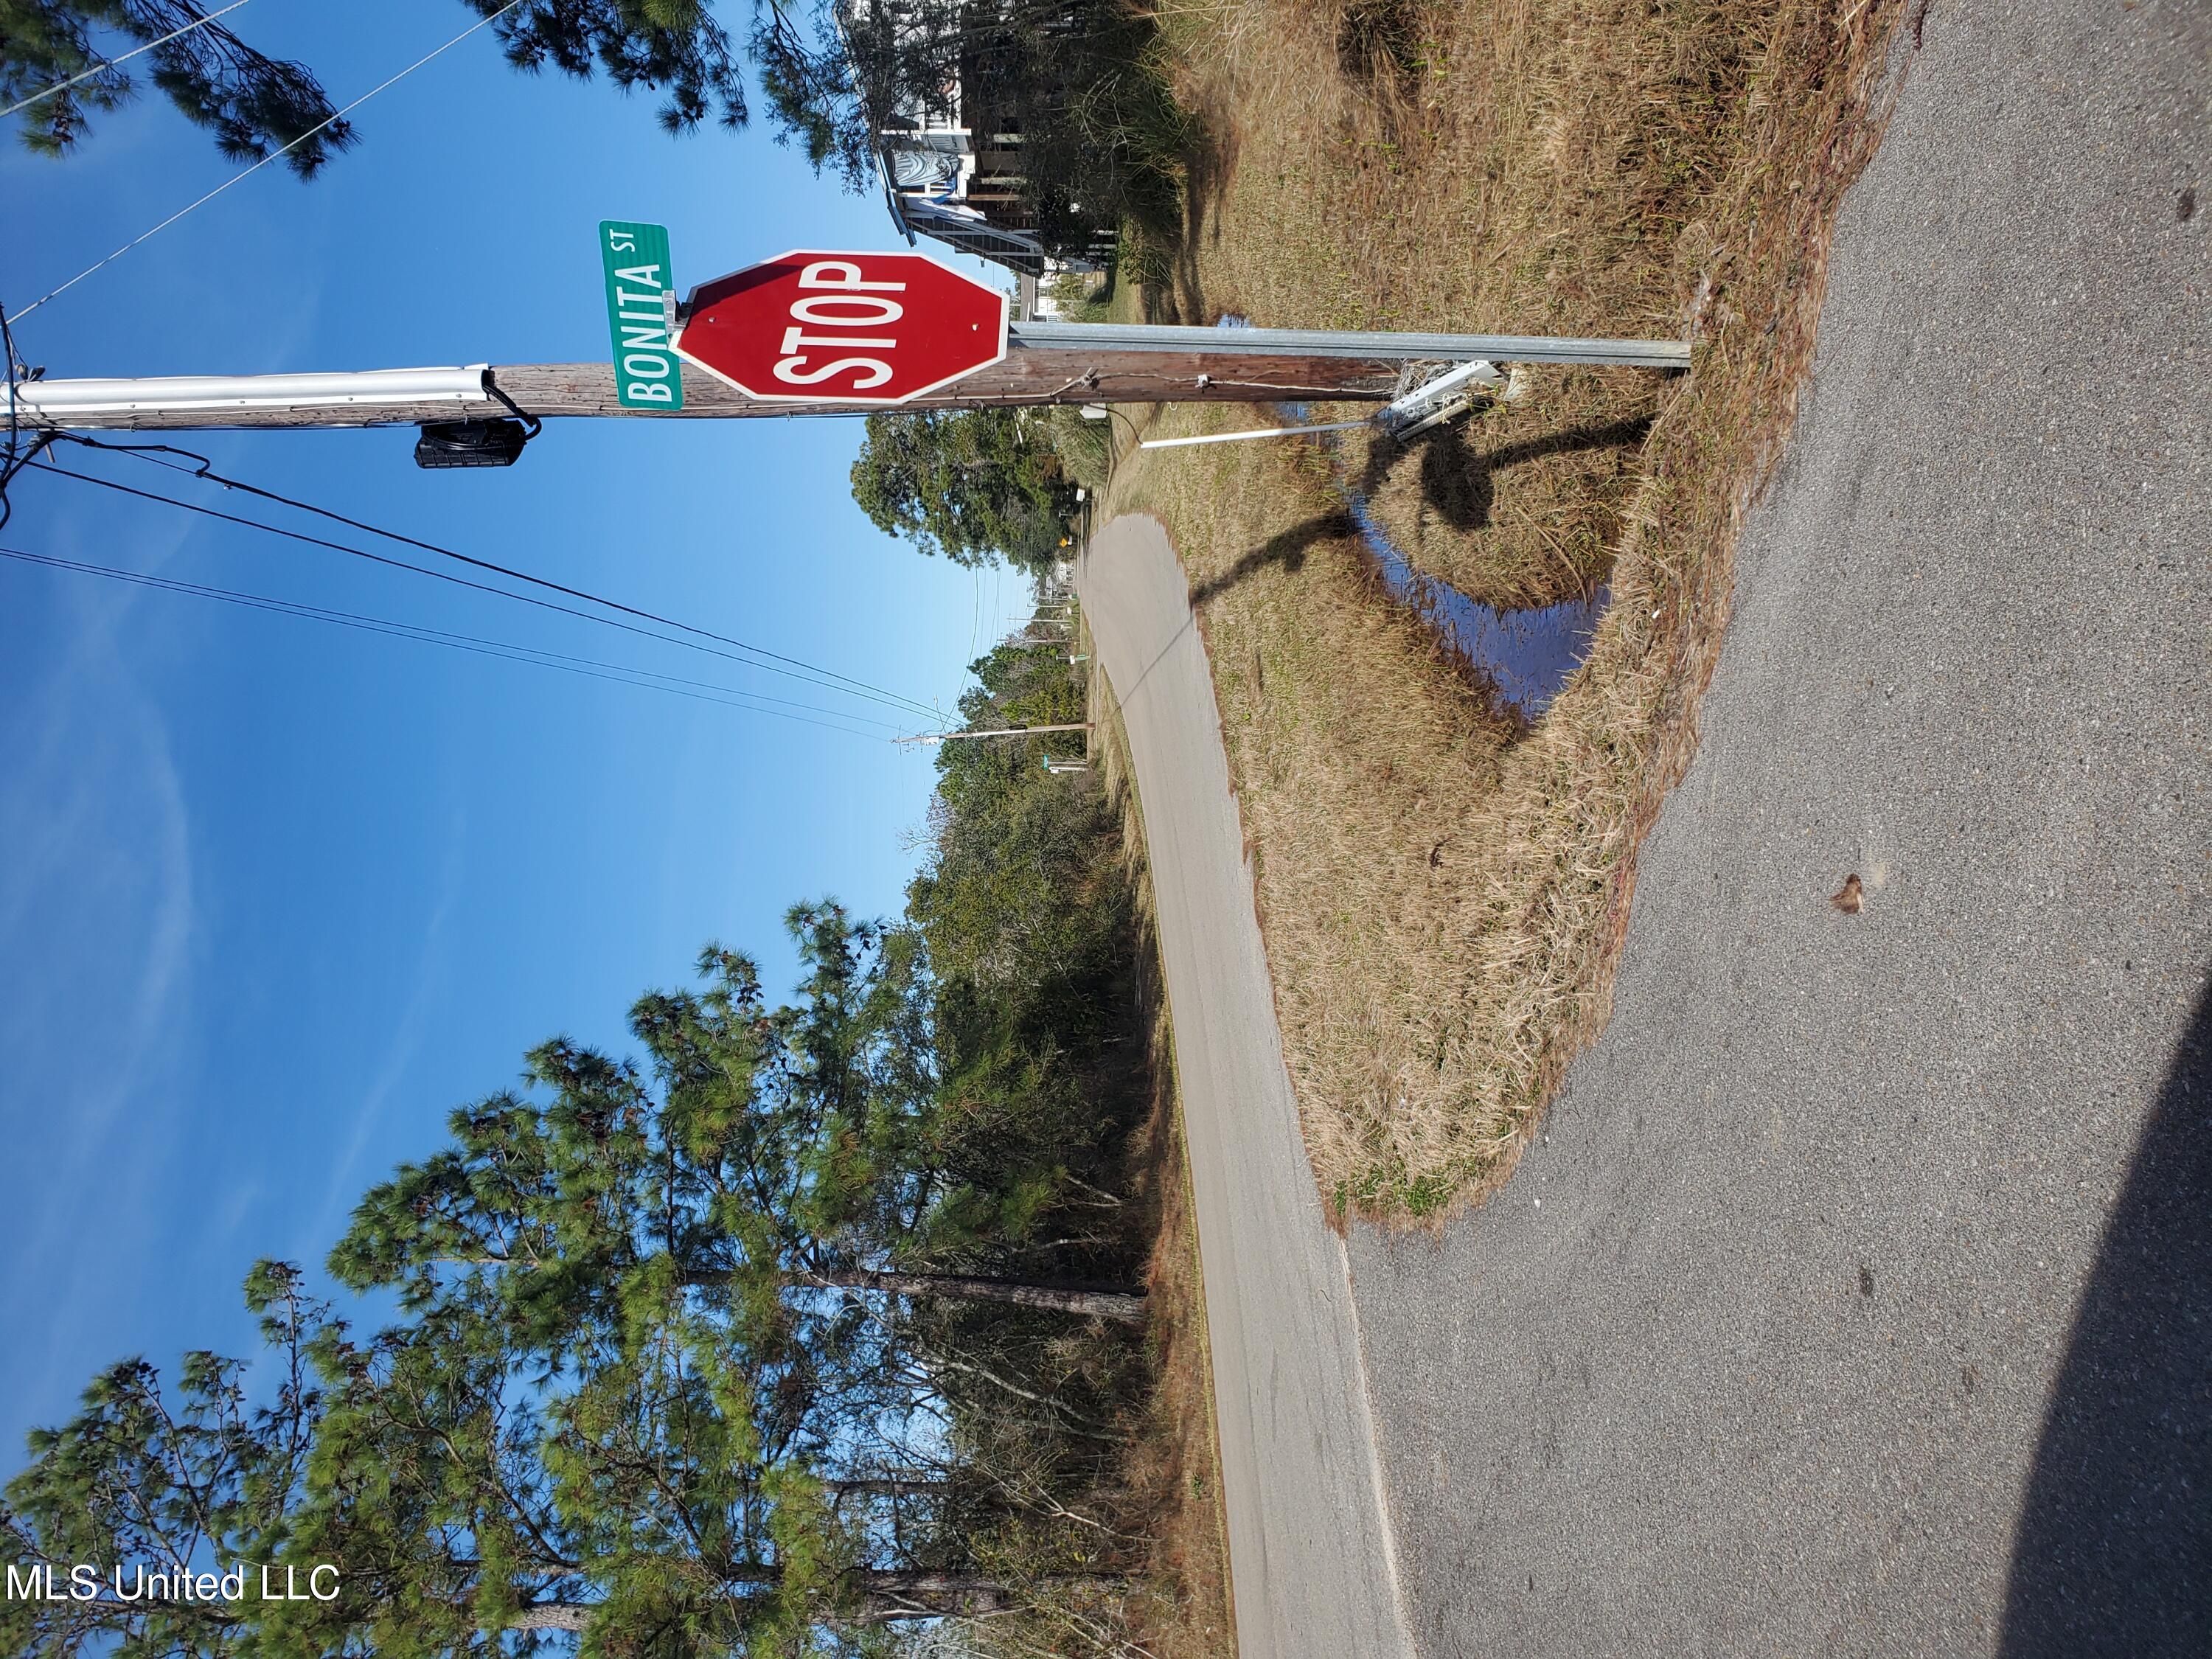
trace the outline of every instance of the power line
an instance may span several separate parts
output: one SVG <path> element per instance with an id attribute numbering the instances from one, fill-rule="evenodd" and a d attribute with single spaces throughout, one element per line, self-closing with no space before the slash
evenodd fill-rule
<path id="1" fill-rule="evenodd" d="M 422 575 L 443 582 L 574 617 L 645 638 L 725 659 L 754 670 L 804 682 L 841 695 L 866 698 L 902 714 L 920 713 L 934 720 L 942 719 L 939 713 L 909 700 L 853 690 L 813 674 L 750 659 L 734 653 L 661 634 L 611 617 L 379 554 L 370 550 L 223 512 L 202 504 L 63 468 L 46 461 L 30 462 L 38 471 L 76 480 L 139 498 L 167 504 L 213 519 Z"/>
<path id="2" fill-rule="evenodd" d="M 0 529 L 4 529 L 14 512 L 8 489 L 15 477 L 52 442 L 52 434 L 40 431 L 26 451 L 21 447 L 21 423 L 17 390 L 24 372 L 14 343 L 11 325 L 4 307 L 0 305 L 0 355 L 4 355 L 4 365 L 8 380 L 8 416 L 4 453 L 0 451 Z"/>
<path id="3" fill-rule="evenodd" d="M 0 118 L 10 116 L 32 105 L 209 24 L 247 3 L 247 0 L 233 0 L 231 3 L 115 58 L 102 60 L 83 72 L 48 87 L 0 111 Z"/>
<path id="4" fill-rule="evenodd" d="M 374 96 L 514 9 L 522 0 L 508 0 L 507 3 L 333 113 L 330 117 L 237 173 L 18 312 L 17 319 L 26 316 L 210 200 L 312 138 Z"/>
<path id="5" fill-rule="evenodd" d="M 58 434 L 61 437 L 86 447 L 135 456 L 161 465 L 155 453 L 180 455 L 196 463 L 191 476 L 323 518 L 375 536 L 532 586 L 800 669 L 880 700 L 886 699 L 935 719 L 941 711 L 886 688 L 669 617 L 369 523 L 216 472 L 206 457 L 167 444 L 126 445 L 106 442 L 73 434 Z"/>
<path id="6" fill-rule="evenodd" d="M 836 721 L 854 720 L 884 727 L 891 724 L 837 710 L 659 673 L 653 671 L 416 624 L 9 548 L 0 546 L 0 556 L 29 565 L 94 575 L 162 591 L 210 599 L 246 607 L 548 668 L 764 714 L 881 742 L 889 739 Z M 803 709 L 832 717 L 829 720 L 812 720 L 785 709 Z"/>

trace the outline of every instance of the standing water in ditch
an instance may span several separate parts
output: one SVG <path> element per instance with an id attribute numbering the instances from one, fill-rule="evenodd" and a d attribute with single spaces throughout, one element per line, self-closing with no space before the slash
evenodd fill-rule
<path id="1" fill-rule="evenodd" d="M 1434 576 L 1416 569 L 1376 520 L 1364 499 L 1351 489 L 1333 434 L 1322 435 L 1345 492 L 1348 510 L 1391 595 L 1422 616 L 1451 648 L 1492 681 L 1502 700 L 1530 723 L 1541 716 L 1584 659 L 1599 621 L 1609 601 L 1609 588 L 1601 585 L 1589 595 L 1538 609 L 1501 611 L 1476 602 Z M 1282 404 L 1290 422 L 1304 423 L 1311 418 L 1304 403 Z M 1222 328 L 1249 327 L 1249 319 L 1231 314 L 1218 319 Z"/>
<path id="2" fill-rule="evenodd" d="M 1449 645 L 1492 681 L 1501 698 L 1529 722 L 1540 717 L 1582 662 L 1608 601 L 1610 590 L 1602 585 L 1588 596 L 1541 608 L 1504 611 L 1480 604 L 1447 584 L 1413 568 L 1374 520 L 1364 501 L 1347 492 L 1348 509 L 1390 592 L 1425 617 Z"/>

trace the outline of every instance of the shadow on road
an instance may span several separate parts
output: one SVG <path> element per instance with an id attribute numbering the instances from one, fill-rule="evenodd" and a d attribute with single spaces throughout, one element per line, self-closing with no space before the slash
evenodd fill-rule
<path id="1" fill-rule="evenodd" d="M 2086 1653 L 2212 1654 L 2212 986 L 2207 987 L 2142 1139 L 2086 1291 L 2044 1426 L 2020 1520 L 1999 1651 L 2007 1659 L 2049 1659 Z"/>

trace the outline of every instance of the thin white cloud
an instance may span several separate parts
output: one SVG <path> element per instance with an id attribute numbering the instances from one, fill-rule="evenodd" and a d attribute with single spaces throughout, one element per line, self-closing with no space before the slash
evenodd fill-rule
<path id="1" fill-rule="evenodd" d="M 167 721 L 118 643 L 118 629 L 133 596 L 70 596 L 78 602 L 72 649 L 24 708 L 18 731 L 36 733 L 34 748 L 15 761 L 0 808 L 0 960 L 36 965 L 7 1009 L 10 1037 L 95 1024 L 66 1103 L 81 1144 L 96 1138 L 145 1083 L 155 1049 L 176 1026 L 175 1007 L 191 943 L 194 906 L 191 827 Z"/>
<path id="2" fill-rule="evenodd" d="M 357 1189 L 356 1170 L 365 1149 L 383 1121 L 391 1099 L 422 1047 L 428 1020 L 445 985 L 444 932 L 461 896 L 466 851 L 466 820 L 457 813 L 449 832 L 441 861 L 437 892 L 424 925 L 407 1000 L 386 1042 L 381 1060 L 353 1116 L 352 1130 L 343 1151 L 332 1159 L 324 1199 L 295 1239 L 290 1258 L 305 1261 L 318 1261 L 334 1241 L 338 1219 L 349 1207 Z"/>
<path id="3" fill-rule="evenodd" d="M 122 641 L 136 596 L 57 588 L 64 651 L 12 710 L 0 748 L 0 961 L 6 968 L 0 1039 L 15 1061 L 0 1116 L 14 1146 L 41 1154 L 0 1175 L 12 1272 L 0 1314 L 50 1371 L 76 1344 L 76 1308 L 97 1318 L 103 1279 L 143 1231 L 137 1218 L 171 1133 L 159 1106 L 188 1048 L 196 910 L 192 830 L 167 722 Z M 16 1304 L 36 1285 L 40 1314 Z M 141 550 L 157 565 L 174 545 Z M 50 1374 L 33 1385 L 41 1395 L 60 1381 Z"/>

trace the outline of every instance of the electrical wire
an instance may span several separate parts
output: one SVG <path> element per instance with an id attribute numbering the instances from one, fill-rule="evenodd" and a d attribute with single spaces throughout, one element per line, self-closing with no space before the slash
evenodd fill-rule
<path id="1" fill-rule="evenodd" d="M 763 714 L 880 742 L 890 739 L 837 721 L 855 720 L 895 730 L 891 723 L 709 683 L 664 675 L 649 670 L 367 615 L 0 546 L 0 557 L 30 565 L 99 576 L 161 591 L 205 598 L 250 608 L 535 665 Z M 789 709 L 799 709 L 830 716 L 830 720 L 813 720 Z"/>
<path id="2" fill-rule="evenodd" d="M 157 453 L 181 456 L 196 463 L 191 476 L 474 568 L 723 645 L 818 676 L 858 693 L 939 719 L 942 711 L 885 688 L 710 630 L 385 528 L 216 472 L 207 458 L 174 446 L 161 444 L 118 444 L 66 433 L 57 436 L 85 447 L 155 460 Z"/>
<path id="3" fill-rule="evenodd" d="M 2 119 L 93 76 L 157 48 L 209 24 L 247 3 L 247 0 L 233 0 L 231 3 L 115 58 L 105 59 L 83 72 L 48 87 L 0 111 Z"/>
<path id="4" fill-rule="evenodd" d="M 1140 447 L 1142 442 L 1141 431 L 1134 422 L 1113 404 L 1101 404 L 1107 411 L 1109 418 L 1109 441 L 1107 447 L 1107 469 L 1109 485 L 1117 468 L 1119 457 L 1111 438 L 1111 420 L 1119 419 L 1128 430 L 1133 445 Z"/>
<path id="5" fill-rule="evenodd" d="M 122 456 L 134 456 L 162 467 L 170 467 L 170 471 L 191 471 L 191 477 L 202 477 L 212 484 L 222 484 L 222 489 L 236 489 L 248 495 L 258 495 L 262 500 L 329 520 L 336 525 L 341 525 L 405 546 L 410 546 L 471 568 L 506 577 L 512 581 L 523 581 L 534 588 L 544 588 L 545 592 L 560 592 L 561 597 L 600 606 L 642 622 L 652 622 L 663 629 L 672 629 L 699 639 L 710 639 L 720 646 L 731 646 L 754 657 L 763 657 L 765 660 L 749 665 L 766 672 L 781 672 L 767 665 L 771 661 L 778 661 L 804 672 L 800 678 L 825 689 L 866 697 L 871 702 L 887 702 L 890 705 L 935 719 L 940 716 L 940 711 L 915 698 L 863 679 L 858 679 L 797 657 L 787 657 L 779 650 L 770 650 L 708 629 L 698 629 L 687 622 L 678 622 L 673 617 L 665 617 L 655 611 L 647 611 L 582 588 L 573 588 L 505 564 L 497 564 L 492 560 L 483 560 L 455 549 L 394 531 L 332 511 L 329 508 L 279 494 L 270 489 L 261 489 L 261 484 L 249 484 L 241 477 L 229 477 L 215 471 L 215 463 L 189 449 L 181 449 L 176 445 L 118 445 L 65 431 L 57 435 L 87 449 L 100 449 Z M 181 456 L 198 464 L 193 468 L 174 467 L 165 460 L 159 460 L 159 456 Z M 684 639 L 672 639 L 668 643 L 697 649 Z M 414 564 L 403 564 L 403 568 L 421 568 Z M 276 531 L 287 536 L 289 531 Z M 728 653 L 716 652 L 717 657 Z"/>
<path id="6" fill-rule="evenodd" d="M 0 363 L 7 379 L 8 424 L 4 452 L 0 452 L 0 530 L 12 517 L 12 504 L 7 488 L 25 461 L 19 460 L 17 452 L 21 429 L 20 412 L 17 398 L 18 368 L 13 337 L 4 306 L 0 306 L 0 350 L 4 350 L 4 362 Z"/>
<path id="7" fill-rule="evenodd" d="M 230 514 L 195 502 L 60 467 L 46 461 L 27 462 L 40 471 L 74 479 L 142 499 L 165 503 L 228 523 L 358 557 L 377 564 L 422 574 L 443 582 L 574 617 L 665 644 L 675 645 L 735 662 L 754 670 L 799 680 L 836 693 L 881 703 L 896 713 L 924 715 L 934 721 L 942 718 L 939 713 L 911 700 L 854 690 L 806 672 L 750 659 L 735 653 L 664 635 L 611 617 L 379 554 L 363 549 Z"/>
<path id="8" fill-rule="evenodd" d="M 8 384 L 8 422 L 4 451 L 0 451 L 0 530 L 3 530 L 12 516 L 13 507 L 8 488 L 15 476 L 52 443 L 53 434 L 41 430 L 27 452 L 21 448 L 22 431 L 16 388 L 25 372 L 15 346 L 11 325 L 3 306 L 0 306 L 0 353 L 4 353 L 4 366 Z"/>
<path id="9" fill-rule="evenodd" d="M 514 9 L 523 0 L 508 0 L 507 3 L 352 101 L 297 137 L 245 168 L 83 270 L 16 313 L 19 320 L 205 204 L 312 138 L 374 97 Z"/>

